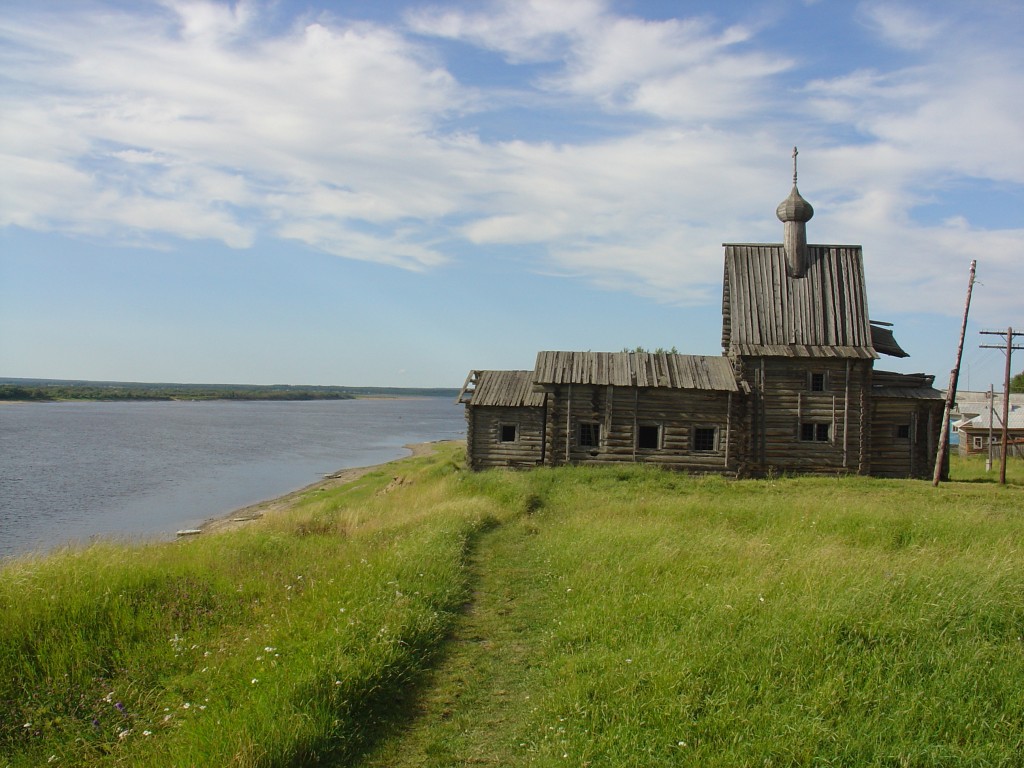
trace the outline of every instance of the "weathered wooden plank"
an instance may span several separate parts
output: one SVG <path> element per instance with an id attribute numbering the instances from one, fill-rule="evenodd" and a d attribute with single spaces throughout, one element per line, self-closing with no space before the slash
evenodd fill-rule
<path id="1" fill-rule="evenodd" d="M 727 245 L 723 295 L 723 342 L 727 341 L 729 350 L 747 349 L 741 354 L 769 354 L 787 356 L 802 356 L 784 348 L 792 344 L 826 348 L 829 353 L 867 358 L 875 356 L 871 341 L 860 246 L 810 246 L 808 269 L 804 278 L 791 278 L 786 271 L 783 245 Z"/>

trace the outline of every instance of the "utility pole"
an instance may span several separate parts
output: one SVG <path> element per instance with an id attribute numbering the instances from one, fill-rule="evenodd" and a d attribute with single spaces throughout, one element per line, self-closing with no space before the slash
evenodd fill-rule
<path id="1" fill-rule="evenodd" d="M 1015 346 L 1013 342 L 1015 337 L 1024 336 L 1024 332 L 1014 332 L 1010 326 L 1005 333 L 1005 345 L 979 345 L 983 348 L 1005 349 L 1006 358 L 1004 380 L 1004 395 L 1002 413 L 1002 432 L 1001 449 L 1000 484 L 1005 485 L 1006 481 L 1006 468 L 1008 448 L 1008 429 L 1010 390 L 1011 360 L 1013 350 L 1024 350 L 1023 346 Z M 1002 331 L 980 331 L 984 335 L 1004 336 Z"/>
<path id="2" fill-rule="evenodd" d="M 942 421 L 942 425 L 935 462 L 933 478 L 933 486 L 938 486 L 942 477 L 946 461 L 948 449 L 950 416 L 955 399 L 967 322 L 976 271 L 976 260 L 971 260 L 969 281 L 955 365 L 951 372 Z"/>
<path id="3" fill-rule="evenodd" d="M 994 385 L 990 384 L 990 388 L 988 396 L 989 406 L 988 432 L 987 445 L 986 473 L 991 471 L 992 467 L 993 453 L 993 445 L 992 441 L 993 433 L 994 390 Z"/>

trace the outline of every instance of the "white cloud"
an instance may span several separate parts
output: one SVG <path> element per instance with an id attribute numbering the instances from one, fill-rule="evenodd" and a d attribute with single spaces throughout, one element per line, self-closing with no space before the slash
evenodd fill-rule
<path id="1" fill-rule="evenodd" d="M 501 0 L 483 5 L 483 9 L 468 13 L 460 11 L 435 8 L 419 9 L 409 12 L 406 17 L 411 29 L 421 34 L 467 41 L 482 47 L 500 52 L 516 63 L 547 61 L 561 59 L 567 41 L 591 29 L 608 11 L 608 3 L 601 0 Z"/>
<path id="2" fill-rule="evenodd" d="M 361 233 L 330 219 L 296 219 L 283 222 L 277 232 L 280 237 L 300 241 L 320 250 L 346 258 L 379 263 L 414 271 L 419 271 L 445 263 L 448 259 L 437 250 L 425 246 L 400 230 L 390 237 Z"/>
<path id="3" fill-rule="evenodd" d="M 898 47 L 916 51 L 934 43 L 940 35 L 948 30 L 950 23 L 935 16 L 934 9 L 918 8 L 902 3 L 873 1 L 862 4 L 861 9 L 862 17 L 867 24 L 875 29 L 886 42 Z"/>
<path id="4" fill-rule="evenodd" d="M 258 14 L 258 8 L 246 0 L 237 0 L 232 4 L 215 4 L 198 0 L 162 0 L 162 4 L 173 11 L 180 20 L 180 27 L 184 38 L 216 44 L 233 39 L 244 33 Z"/>
<path id="5" fill-rule="evenodd" d="M 801 142 L 801 189 L 817 208 L 810 239 L 865 243 L 873 303 L 883 310 L 908 303 L 956 307 L 961 286 L 942 277 L 973 253 L 993 271 L 989 313 L 1015 309 L 1021 268 L 1002 254 L 1024 250 L 1022 231 L 960 222 L 922 223 L 914 215 L 954 177 L 1024 185 L 1024 66 L 1019 45 L 992 45 L 985 35 L 992 18 L 962 19 L 944 6 L 865 4 L 858 15 L 879 43 L 899 46 L 899 65 L 880 56 L 839 59 L 827 77 L 808 67 L 802 45 L 769 45 L 761 27 L 707 17 L 646 20 L 599 0 L 537 0 L 412 11 L 404 17 L 405 28 L 311 16 L 272 34 L 263 20 L 267 5 L 168 0 L 157 15 L 127 12 L 10 15 L 0 21 L 0 63 L 10 79 L 0 95 L 0 149 L 8 183 L 0 187 L 0 221 L 6 224 L 154 241 L 169 237 L 210 238 L 239 249 L 273 236 L 338 255 L 421 271 L 451 261 L 442 244 L 460 240 L 485 255 L 491 246 L 541 245 L 544 256 L 529 266 L 671 302 L 709 302 L 721 283 L 721 241 L 780 239 L 773 206 L 788 192 L 788 147 Z M 451 40 L 499 54 L 528 74 L 499 91 L 460 81 L 442 63 Z M 522 123 L 529 140 L 486 139 L 488 119 L 501 124 L 524 105 L 543 111 L 543 121 Z M 1006 23 L 996 34 L 1004 43 L 1014 30 Z"/>
<path id="6" fill-rule="evenodd" d="M 791 67 L 790 59 L 773 54 L 742 52 L 735 49 L 751 39 L 752 32 L 741 26 L 731 26 L 719 31 L 709 18 L 653 20 L 616 15 L 606 3 L 588 0 L 512 2 L 508 0 L 471 12 L 430 10 L 409 14 L 410 26 L 420 33 L 466 41 L 502 53 L 513 62 L 559 62 L 565 65 L 558 73 L 543 78 L 536 84 L 547 90 L 591 100 L 610 110 L 634 110 L 665 118 L 682 120 L 731 119 L 763 106 L 764 80 Z"/>
<path id="7" fill-rule="evenodd" d="M 168 2 L 172 20 L 115 14 L 47 17 L 45 24 L 11 22 L 4 31 L 18 51 L 8 56 L 11 75 L 19 85 L 2 95 L 4 112 L 18 118 L 4 124 L 3 145 L 17 157 L 46 157 L 50 162 L 22 162 L 18 188 L 5 211 L 6 221 L 42 228 L 54 225 L 101 232 L 124 226 L 186 237 L 213 237 L 233 247 L 247 247 L 272 218 L 300 203 L 313 206 L 307 217 L 331 212 L 334 217 L 398 223 L 407 218 L 440 215 L 454 207 L 452 199 L 427 193 L 442 162 L 434 142 L 424 140 L 435 120 L 461 105 L 453 79 L 394 31 L 368 25 L 331 28 L 315 23 L 267 40 L 248 34 L 255 11 L 245 2 L 231 7 L 201 2 Z M 324 191 L 327 185 L 357 190 L 348 202 Z M 93 202 L 122 197 L 124 205 L 80 204 L 71 191 Z M 411 259 L 389 257 L 389 263 L 430 263 L 434 257 L 418 256 Z M 336 253 L 338 238 L 331 236 L 320 247 Z M 315 229 L 306 226 L 303 236 L 316 248 Z M 76 179 L 73 185 L 53 183 L 58 175 Z M 278 201 L 295 194 L 288 206 Z"/>
<path id="8" fill-rule="evenodd" d="M 547 86 L 594 99 L 608 108 L 634 110 L 680 121 L 732 120 L 766 105 L 760 95 L 769 92 L 764 81 L 790 67 L 789 60 L 771 54 L 742 52 L 734 49 L 749 39 L 751 33 L 737 26 L 717 32 L 711 23 L 702 19 L 655 21 L 618 18 L 604 20 L 576 38 L 569 54 L 565 74 L 547 80 Z"/>

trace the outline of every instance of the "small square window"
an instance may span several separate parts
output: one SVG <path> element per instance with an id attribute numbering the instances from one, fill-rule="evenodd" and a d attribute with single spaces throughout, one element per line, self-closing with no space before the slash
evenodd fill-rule
<path id="1" fill-rule="evenodd" d="M 693 450 L 700 452 L 712 452 L 717 450 L 717 428 L 711 427 L 698 427 L 693 429 Z"/>
<path id="2" fill-rule="evenodd" d="M 824 372 L 812 372 L 810 375 L 809 387 L 811 392 L 822 392 L 826 391 L 826 376 Z"/>
<path id="3" fill-rule="evenodd" d="M 518 429 L 516 424 L 502 424 L 500 430 L 500 441 L 504 443 L 513 442 L 517 442 Z"/>
<path id="4" fill-rule="evenodd" d="M 974 449 L 980 449 L 984 448 L 984 438 L 980 436 L 975 436 L 973 439 L 973 445 Z"/>
<path id="5" fill-rule="evenodd" d="M 911 435 L 911 430 L 909 424 L 902 424 L 896 426 L 896 435 L 897 439 L 910 439 Z"/>
<path id="6" fill-rule="evenodd" d="M 829 442 L 830 438 L 830 431 L 831 425 L 827 423 L 805 422 L 801 424 L 801 430 L 800 437 L 801 441 Z"/>
<path id="7" fill-rule="evenodd" d="M 637 437 L 637 448 L 642 449 L 650 449 L 655 450 L 661 448 L 661 428 L 657 425 L 639 425 Z"/>
<path id="8" fill-rule="evenodd" d="M 598 447 L 600 443 L 600 425 L 597 423 L 580 423 L 578 426 L 578 445 L 581 447 Z"/>

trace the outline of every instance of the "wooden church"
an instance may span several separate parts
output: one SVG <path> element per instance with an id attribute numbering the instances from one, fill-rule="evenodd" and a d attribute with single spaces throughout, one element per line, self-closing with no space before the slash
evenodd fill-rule
<path id="1" fill-rule="evenodd" d="M 466 406 L 468 463 L 473 468 L 637 462 L 694 472 L 718 472 L 743 476 L 776 473 L 845 473 L 893 477 L 931 478 L 945 401 L 929 375 L 892 373 L 874 369 L 880 355 L 906 357 L 887 324 L 870 321 L 861 246 L 807 244 L 806 227 L 814 209 L 798 192 L 795 149 L 793 188 L 776 212 L 784 227 L 782 244 L 725 244 L 722 307 L 722 356 L 634 352 L 539 352 L 533 371 L 471 371 L 457 399 Z"/>

